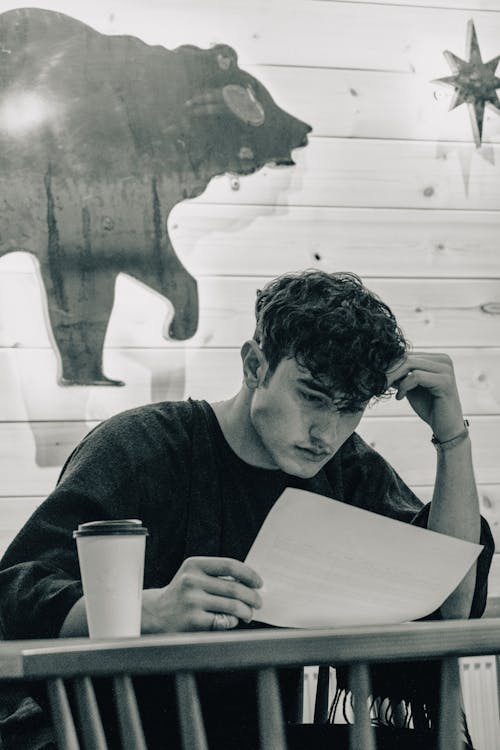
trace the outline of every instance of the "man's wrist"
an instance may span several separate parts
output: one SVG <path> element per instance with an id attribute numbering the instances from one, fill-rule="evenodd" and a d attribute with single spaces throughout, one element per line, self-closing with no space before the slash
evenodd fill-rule
<path id="1" fill-rule="evenodd" d="M 433 433 L 431 440 L 437 451 L 443 451 L 451 449 L 468 439 L 469 435 L 469 421 L 466 419 L 463 420 L 463 429 L 451 437 L 445 440 L 439 440 Z"/>
<path id="2" fill-rule="evenodd" d="M 143 589 L 142 594 L 141 630 L 142 634 L 157 634 L 165 631 L 161 626 L 158 614 L 158 601 L 161 589 L 156 588 L 154 589 Z"/>

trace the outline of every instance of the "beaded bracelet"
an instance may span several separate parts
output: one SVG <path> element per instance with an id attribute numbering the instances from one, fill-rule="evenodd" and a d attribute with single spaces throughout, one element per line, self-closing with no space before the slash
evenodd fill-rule
<path id="1" fill-rule="evenodd" d="M 431 440 L 437 451 L 442 451 L 450 449 L 454 447 L 466 439 L 469 435 L 469 421 L 466 419 L 464 419 L 464 428 L 459 434 L 452 438 L 448 440 L 444 441 L 439 441 L 433 434 Z"/>

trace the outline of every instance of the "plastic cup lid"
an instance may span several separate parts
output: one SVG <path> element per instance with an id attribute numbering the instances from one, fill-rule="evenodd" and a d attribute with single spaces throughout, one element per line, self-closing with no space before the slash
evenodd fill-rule
<path id="1" fill-rule="evenodd" d="M 148 530 L 142 525 L 142 521 L 137 519 L 120 519 L 116 520 L 104 520 L 88 522 L 79 525 L 77 530 L 73 531 L 73 538 L 85 536 L 124 535 L 148 535 Z"/>

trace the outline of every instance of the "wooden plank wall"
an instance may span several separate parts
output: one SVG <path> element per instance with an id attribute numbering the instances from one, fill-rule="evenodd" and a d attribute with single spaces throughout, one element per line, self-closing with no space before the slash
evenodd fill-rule
<path id="1" fill-rule="evenodd" d="M 169 217 L 169 230 L 179 258 L 200 283 L 200 326 L 195 338 L 183 343 L 166 341 L 162 334 L 173 311 L 167 302 L 126 276 L 120 276 L 105 351 L 105 374 L 127 381 L 125 387 L 61 387 L 56 384 L 56 360 L 45 324 L 45 303 L 33 257 L 16 251 L 0 261 L 0 551 L 53 485 L 65 456 L 92 425 L 120 410 L 154 400 L 199 397 L 215 400 L 234 393 L 240 381 L 238 346 L 252 331 L 252 308 L 255 290 L 276 273 L 308 267 L 354 270 L 392 306 L 416 350 L 445 350 L 454 357 L 465 413 L 470 419 L 482 508 L 500 539 L 500 113 L 486 109 L 483 146 L 476 150 L 465 105 L 449 113 L 452 90 L 431 82 L 451 73 L 442 53 L 447 48 L 464 59 L 467 20 L 473 18 L 485 62 L 500 53 L 500 0 L 404 0 L 353 2 L 326 0 L 181 0 L 99 0 L 42 0 L 39 6 L 65 12 L 108 34 L 131 34 L 172 49 L 186 43 L 206 47 L 223 41 L 239 53 L 239 64 L 266 85 L 279 106 L 314 126 L 308 147 L 295 152 L 296 167 L 266 168 L 251 177 L 216 177 L 199 198 L 179 204 Z M 386 400 L 368 412 L 360 429 L 425 500 L 431 496 L 435 461 L 428 431 L 404 404 Z M 490 592 L 500 597 L 500 565 L 495 563 Z M 2 0 L 1 11 L 18 6 Z"/>

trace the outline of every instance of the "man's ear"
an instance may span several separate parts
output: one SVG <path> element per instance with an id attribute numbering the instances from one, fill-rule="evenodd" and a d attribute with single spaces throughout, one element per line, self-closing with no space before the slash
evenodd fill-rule
<path id="1" fill-rule="evenodd" d="M 243 379 L 248 388 L 255 389 L 264 382 L 268 369 L 268 362 L 263 352 L 255 340 L 248 340 L 241 346 L 241 355 L 243 367 Z"/>

